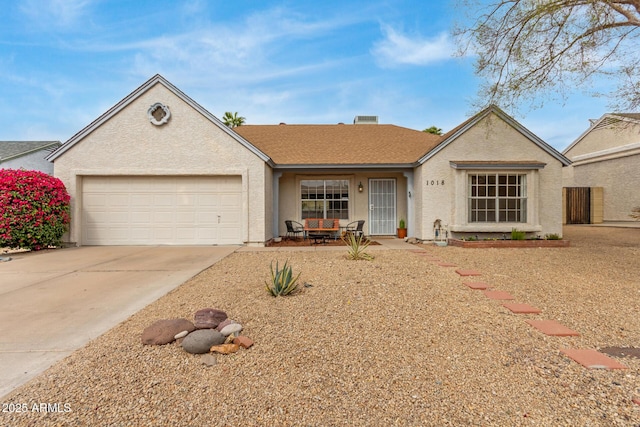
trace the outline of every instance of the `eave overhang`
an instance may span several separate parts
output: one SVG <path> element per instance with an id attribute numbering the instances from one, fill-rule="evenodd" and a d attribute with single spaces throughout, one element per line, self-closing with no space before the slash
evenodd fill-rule
<path id="1" fill-rule="evenodd" d="M 534 161 L 450 161 L 450 165 L 453 169 L 468 170 L 537 170 L 545 167 L 546 163 Z"/>

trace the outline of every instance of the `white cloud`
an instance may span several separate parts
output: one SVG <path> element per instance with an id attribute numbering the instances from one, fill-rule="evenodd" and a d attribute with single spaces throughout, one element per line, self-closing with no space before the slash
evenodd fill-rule
<path id="1" fill-rule="evenodd" d="M 449 59 L 453 56 L 456 48 L 446 33 L 442 33 L 435 37 L 429 38 L 418 37 L 412 38 L 395 30 L 391 26 L 383 25 L 382 30 L 384 37 L 382 40 L 375 43 L 371 51 L 379 65 L 383 67 L 391 67 L 402 64 L 413 65 L 426 65 Z"/>
<path id="2" fill-rule="evenodd" d="M 62 28 L 74 25 L 85 15 L 88 7 L 92 4 L 92 0 L 24 0 L 20 6 L 20 10 L 29 17 L 32 22 L 43 27 L 53 27 Z"/>

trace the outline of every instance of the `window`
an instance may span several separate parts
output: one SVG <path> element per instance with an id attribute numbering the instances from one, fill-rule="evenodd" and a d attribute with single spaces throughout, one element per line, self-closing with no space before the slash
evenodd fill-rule
<path id="1" fill-rule="evenodd" d="M 301 180 L 301 205 L 302 219 L 309 218 L 344 219 L 349 219 L 349 214 L 348 208 L 349 200 L 349 184 L 348 180 Z"/>
<path id="2" fill-rule="evenodd" d="M 526 222 L 526 206 L 527 202 L 526 193 L 526 174 L 469 174 L 469 222 Z"/>

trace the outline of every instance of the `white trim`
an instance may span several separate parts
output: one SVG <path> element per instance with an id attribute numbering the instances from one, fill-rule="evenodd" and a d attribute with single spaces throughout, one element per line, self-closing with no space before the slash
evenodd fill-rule
<path id="1" fill-rule="evenodd" d="M 418 160 L 418 164 L 423 164 L 474 126 L 479 122 L 490 114 L 493 113 L 544 151 L 559 161 L 565 166 L 571 165 L 571 161 L 563 155 L 523 126 L 496 106 L 491 105 L 470 119 L 459 129 L 451 135 L 447 137 L 439 144 Z"/>
<path id="2" fill-rule="evenodd" d="M 160 102 L 156 102 L 149 108 L 147 113 L 150 123 L 156 126 L 160 126 L 167 123 L 171 117 L 171 113 L 168 106 L 166 106 Z M 159 120 L 155 119 L 154 113 L 158 108 L 162 109 L 164 113 L 163 117 Z"/>
<path id="3" fill-rule="evenodd" d="M 52 162 L 76 144 L 113 117 L 157 84 L 161 84 L 167 89 L 210 121 L 262 160 L 266 162 L 272 167 L 274 166 L 273 162 L 270 157 L 261 151 L 256 147 L 227 126 L 220 120 L 160 75 L 156 75 L 140 86 L 103 114 L 73 136 L 58 149 L 45 158 Z"/>
<path id="4" fill-rule="evenodd" d="M 591 163 L 601 161 L 624 157 L 636 154 L 640 154 L 640 142 L 636 143 L 633 143 L 589 153 L 573 157 L 573 165 L 577 166 L 581 164 Z"/>
<path id="5" fill-rule="evenodd" d="M 596 121 L 591 123 L 591 126 L 584 132 L 573 142 L 566 148 L 562 152 L 563 156 L 569 151 L 583 139 L 592 131 L 595 130 L 600 123 L 607 118 L 614 117 L 622 121 L 639 124 L 640 121 L 626 117 L 616 115 L 616 114 L 607 113 L 602 116 Z"/>

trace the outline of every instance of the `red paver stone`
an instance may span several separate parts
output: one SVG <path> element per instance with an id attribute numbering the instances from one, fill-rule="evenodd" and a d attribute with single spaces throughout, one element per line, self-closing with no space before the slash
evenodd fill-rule
<path id="1" fill-rule="evenodd" d="M 636 405 L 640 405 L 640 397 L 634 397 L 632 400 L 632 402 L 636 404 Z"/>
<path id="2" fill-rule="evenodd" d="M 531 306 L 527 304 L 515 303 L 505 303 L 502 305 L 514 313 L 519 314 L 538 314 L 542 311 L 535 307 Z"/>
<path id="3" fill-rule="evenodd" d="M 234 337 L 233 343 L 238 345 L 246 349 L 250 348 L 254 343 L 253 342 L 250 338 L 241 335 L 235 338 Z"/>
<path id="4" fill-rule="evenodd" d="M 456 267 L 456 264 L 445 262 L 439 262 L 438 265 L 442 267 Z"/>
<path id="5" fill-rule="evenodd" d="M 628 368 L 615 360 L 595 350 L 589 349 L 561 349 L 560 351 L 573 360 L 578 363 L 589 369 L 626 369 Z"/>
<path id="6" fill-rule="evenodd" d="M 482 273 L 476 270 L 468 269 L 457 269 L 456 272 L 457 273 L 462 276 L 480 276 Z"/>
<path id="7" fill-rule="evenodd" d="M 472 289 L 477 290 L 485 290 L 489 288 L 489 286 L 487 283 L 481 282 L 464 282 L 463 284 L 467 286 Z"/>
<path id="8" fill-rule="evenodd" d="M 526 322 L 543 333 L 547 335 L 556 336 L 577 336 L 581 335 L 577 332 L 553 320 L 526 320 Z"/>
<path id="9" fill-rule="evenodd" d="M 499 300 L 513 300 L 514 298 L 513 296 L 506 292 L 502 291 L 496 291 L 486 290 L 482 292 L 490 299 Z"/>

